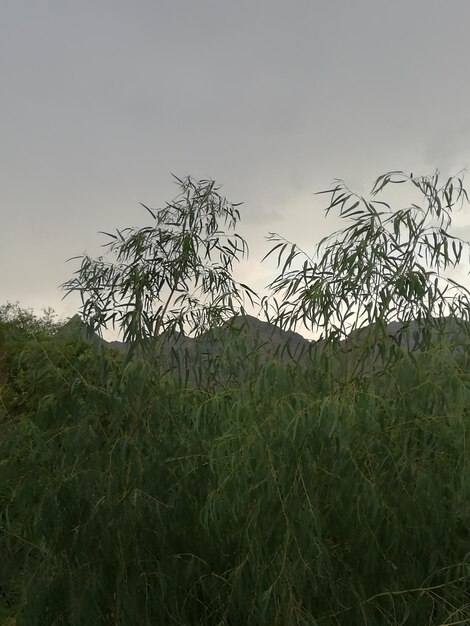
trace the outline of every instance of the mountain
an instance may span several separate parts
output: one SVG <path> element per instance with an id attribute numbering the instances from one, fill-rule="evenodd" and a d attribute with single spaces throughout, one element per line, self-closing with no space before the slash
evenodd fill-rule
<path id="1" fill-rule="evenodd" d="M 301 362 L 311 349 L 323 349 L 324 341 L 310 342 L 299 333 L 284 330 L 270 323 L 249 315 L 244 314 L 235 316 L 228 321 L 207 331 L 196 338 L 187 336 L 182 333 L 164 334 L 160 336 L 156 347 L 160 349 L 165 366 L 170 370 L 174 368 L 182 368 L 189 371 L 193 369 L 196 362 L 213 362 L 234 348 L 231 353 L 237 355 L 238 367 L 253 367 L 253 363 L 260 363 L 273 358 L 284 364 L 294 361 Z M 368 349 L 367 370 L 380 364 L 378 337 L 373 337 L 378 325 L 374 324 L 354 331 L 343 341 L 339 343 L 339 352 L 344 355 L 348 368 L 354 369 L 359 357 Z M 458 318 L 434 318 L 429 329 L 431 344 L 439 338 L 451 344 L 454 354 L 463 351 L 463 345 L 470 342 L 469 325 Z M 418 352 L 422 343 L 424 332 L 416 320 L 406 323 L 394 321 L 385 326 L 385 336 L 391 344 L 398 345 L 404 350 Z M 124 353 L 128 350 L 128 344 L 117 341 L 107 342 L 89 329 L 79 315 L 75 315 L 59 332 L 63 336 L 79 335 L 96 344 Z M 247 357 L 252 358 L 251 364 Z"/>
<path id="2" fill-rule="evenodd" d="M 76 314 L 66 322 L 56 333 L 56 337 L 68 337 L 79 336 L 87 340 L 100 345 L 109 345 L 109 342 L 104 340 L 96 333 L 91 330 L 82 319 L 79 314 Z"/>
<path id="3" fill-rule="evenodd" d="M 196 338 L 187 336 L 182 333 L 163 334 L 160 339 L 160 343 L 165 351 L 175 350 L 195 352 L 210 356 L 216 356 L 220 354 L 230 341 L 243 339 L 250 350 L 259 349 L 271 357 L 278 356 L 282 362 L 299 356 L 312 344 L 299 333 L 291 331 L 285 331 L 274 325 L 249 315 L 238 315 L 219 326 L 212 328 Z M 108 342 L 90 329 L 77 313 L 57 332 L 58 336 L 80 336 L 89 341 L 122 352 L 126 352 L 128 348 L 128 343 L 116 341 Z"/>
<path id="4" fill-rule="evenodd" d="M 425 325 L 419 323 L 415 320 L 404 322 L 393 321 L 385 326 L 385 335 L 390 341 L 411 352 L 419 352 L 428 339 L 430 344 L 434 344 L 439 340 L 450 344 L 456 348 L 469 340 L 470 325 L 461 318 L 453 317 L 437 317 L 432 319 L 430 323 Z M 366 327 L 358 329 L 351 333 L 344 343 L 347 347 L 362 345 L 367 338 L 371 337 L 374 330 L 379 330 L 377 324 L 372 324 Z"/>

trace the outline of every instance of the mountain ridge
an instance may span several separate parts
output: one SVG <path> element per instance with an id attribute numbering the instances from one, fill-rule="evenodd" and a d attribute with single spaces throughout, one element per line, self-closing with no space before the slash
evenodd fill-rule
<path id="1" fill-rule="evenodd" d="M 193 337 L 180 333 L 170 335 L 164 334 L 159 338 L 168 350 L 172 348 L 195 350 L 201 354 L 212 355 L 219 353 L 222 345 L 226 343 L 229 337 L 243 336 L 251 349 L 257 346 L 271 356 L 287 347 L 290 358 L 301 355 L 312 346 L 321 345 L 325 340 L 308 340 L 296 331 L 283 329 L 275 324 L 247 314 L 239 314 L 227 321 L 206 331 L 197 337 Z M 417 320 L 407 322 L 391 321 L 385 327 L 385 335 L 390 339 L 409 351 L 419 350 L 419 343 L 423 337 L 423 331 Z M 121 341 L 107 341 L 91 330 L 77 312 L 58 332 L 62 335 L 80 334 L 85 339 L 99 345 L 124 353 L 129 349 L 129 344 Z M 470 327 L 463 319 L 451 316 L 439 318 L 432 318 L 433 322 L 430 331 L 435 339 L 440 333 L 451 343 L 459 343 L 469 337 Z M 353 330 L 340 344 L 346 351 L 355 349 L 362 344 L 376 326 L 376 323 Z M 289 360 L 282 356 L 281 360 Z"/>

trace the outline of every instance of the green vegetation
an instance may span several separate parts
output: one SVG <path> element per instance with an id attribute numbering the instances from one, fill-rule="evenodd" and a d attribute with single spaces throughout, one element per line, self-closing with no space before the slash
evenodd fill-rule
<path id="1" fill-rule="evenodd" d="M 11 305 L 0 310 L 0 620 L 19 626 L 106 624 L 265 626 L 470 624 L 470 461 L 467 433 L 470 415 L 470 349 L 468 292 L 441 274 L 460 260 L 466 244 L 450 235 L 450 210 L 465 197 L 462 181 L 451 179 L 439 187 L 437 177 L 417 179 L 397 173 L 380 178 L 375 188 L 402 180 L 421 187 L 424 200 L 423 214 L 414 208 L 397 212 L 334 188 L 330 209 L 337 205 L 352 225 L 298 265 L 299 248 L 273 236 L 281 270 L 271 288 L 282 304 L 265 299 L 262 304 L 277 324 L 319 323 L 324 337 L 299 359 L 284 359 L 227 326 L 223 349 L 214 357 L 194 351 L 190 361 L 176 358 L 169 369 L 162 342 L 152 341 L 152 328 L 171 333 L 182 326 L 201 336 L 209 321 L 226 319 L 240 310 L 243 290 L 255 299 L 253 292 L 222 272 L 220 257 L 206 277 L 205 253 L 236 254 L 218 225 L 206 231 L 204 217 L 213 215 L 207 206 L 232 210 L 210 182 L 179 181 L 190 186 L 171 229 L 167 217 L 154 211 L 154 227 L 117 236 L 114 261 L 85 259 L 68 289 L 78 289 L 84 296 L 82 316 L 96 328 L 116 320 L 132 345 L 124 355 L 61 329 L 50 317 L 40 318 Z M 155 245 L 174 245 L 168 268 L 155 265 L 143 276 Z M 388 337 L 387 322 L 397 318 L 406 323 L 394 338 Z M 404 349 L 402 341 L 411 327 L 416 350 Z M 187 207 L 199 220 L 193 230 L 183 218 Z M 449 316 L 458 333 L 444 333 Z M 196 374 L 210 367 L 210 375 L 187 375 L 188 366 Z M 166 304 L 175 294 L 183 296 L 176 304 Z"/>

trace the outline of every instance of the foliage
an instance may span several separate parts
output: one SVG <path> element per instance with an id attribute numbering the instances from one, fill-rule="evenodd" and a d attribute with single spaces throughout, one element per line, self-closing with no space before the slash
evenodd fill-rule
<path id="1" fill-rule="evenodd" d="M 105 233 L 111 240 L 104 245 L 112 260 L 101 257 L 95 260 L 86 255 L 81 257 L 81 265 L 74 278 L 62 285 L 68 294 L 77 290 L 82 298 L 81 316 L 93 327 L 101 330 L 109 321 L 123 331 L 124 341 L 146 343 L 165 330 L 182 330 L 187 324 L 194 333 L 205 328 L 212 323 L 233 313 L 242 305 L 244 294 L 252 299 L 255 295 L 250 288 L 235 281 L 232 276 L 233 264 L 248 253 L 247 242 L 234 230 L 239 219 L 238 205 L 229 202 L 219 194 L 219 189 L 212 180 L 194 181 L 191 177 L 175 178 L 181 193 L 161 210 L 153 210 L 143 205 L 154 221 L 153 225 L 142 228 L 128 228 L 115 234 Z M 221 230 L 224 225 L 229 233 Z"/>
<path id="2" fill-rule="evenodd" d="M 0 325 L 3 339 L 8 333 L 12 334 L 22 332 L 32 335 L 51 336 L 62 326 L 63 322 L 57 319 L 57 314 L 50 308 L 43 309 L 41 316 L 36 315 L 32 310 L 23 308 L 17 303 L 9 302 L 0 306 Z"/>
<path id="3" fill-rule="evenodd" d="M 277 254 L 279 274 L 271 283 L 272 295 L 281 299 L 279 304 L 275 297 L 276 314 L 272 319 L 283 326 L 294 327 L 300 322 L 312 329 L 320 329 L 325 339 L 343 339 L 359 328 L 379 322 L 376 328 L 383 333 L 386 323 L 397 320 L 407 323 L 415 321 L 422 326 L 445 316 L 470 318 L 470 290 L 443 273 L 450 268 L 455 268 L 470 250 L 469 243 L 451 234 L 452 211 L 468 200 L 461 176 L 452 177 L 441 184 L 439 175 L 417 177 L 397 171 L 381 175 L 373 185 L 372 196 L 379 196 L 389 185 L 408 184 L 422 201 L 394 211 L 388 202 L 367 199 L 351 191 L 341 179 L 333 188 L 319 193 L 331 195 L 326 215 L 336 209 L 348 225 L 319 242 L 313 257 L 273 232 L 268 239 L 275 244 L 266 256 Z"/>
<path id="4" fill-rule="evenodd" d="M 215 392 L 185 388 L 155 375 L 156 370 L 143 362 L 110 366 L 94 383 L 86 381 L 86 393 L 69 383 L 63 395 L 40 400 L 35 413 L 2 430 L 2 485 L 12 486 L 4 496 L 1 584 L 6 587 L 14 574 L 25 624 L 137 623 L 218 624 L 364 624 L 433 623 L 469 618 L 468 530 L 470 485 L 466 444 L 470 392 L 468 375 L 444 352 L 424 355 L 419 368 L 410 368 L 405 359 L 378 383 L 365 380 L 330 394 L 313 368 L 288 368 L 272 363 L 261 366 L 257 377 L 241 385 Z"/>
<path id="5" fill-rule="evenodd" d="M 51 397 L 59 398 L 67 394 L 67 385 L 81 386 L 84 380 L 91 383 L 98 374 L 100 353 L 98 349 L 78 336 L 63 335 L 60 331 L 64 326 L 64 322 L 56 321 L 56 314 L 49 308 L 40 316 L 17 305 L 8 304 L 0 308 L 0 349 L 2 353 L 2 386 L 0 390 L 0 402 L 4 412 L 11 417 L 18 414 L 31 415 L 37 411 L 38 402 L 46 401 Z M 106 360 L 119 360 L 119 355 L 111 352 L 100 356 Z"/>
<path id="6" fill-rule="evenodd" d="M 320 341 L 300 361 L 260 358 L 260 347 L 248 336 L 235 332 L 212 361 L 195 351 L 191 362 L 176 359 L 175 372 L 162 372 L 161 355 L 155 351 L 125 359 L 101 346 L 61 334 L 17 336 L 2 395 L 7 410 L 0 421 L 0 609 L 20 626 L 112 624 L 239 626 L 401 625 L 470 623 L 470 477 L 467 433 L 470 415 L 470 340 L 467 332 L 459 338 L 458 351 L 442 334 L 420 344 L 419 351 L 396 350 L 394 358 L 341 378 L 340 373 L 349 367 L 350 351 L 328 352 Z M 302 307 L 292 294 L 291 303 L 280 311 L 295 317 Z M 374 239 L 372 229 L 367 240 L 378 254 L 380 238 Z M 385 354 L 386 338 L 374 337 L 380 353 Z M 93 294 L 89 311 L 98 311 L 99 295 Z M 113 304 L 104 283 L 103 302 Z M 397 297 L 391 273 L 387 288 Z M 161 308 L 154 322 L 165 324 Z M 432 315 L 424 300 L 423 319 Z M 376 313 L 388 319 L 379 302 Z M 16 388 L 22 390 L 17 399 L 9 390 Z M 325 378 L 325 366 L 334 375 Z"/>

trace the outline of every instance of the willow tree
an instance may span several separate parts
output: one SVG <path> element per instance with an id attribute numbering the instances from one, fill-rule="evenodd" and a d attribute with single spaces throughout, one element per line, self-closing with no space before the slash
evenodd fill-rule
<path id="1" fill-rule="evenodd" d="M 231 203 L 219 193 L 220 189 L 213 180 L 195 180 L 189 177 L 174 179 L 180 190 L 175 199 L 158 210 L 142 205 L 151 217 L 151 225 L 140 228 L 132 227 L 112 233 L 101 233 L 109 238 L 104 245 L 107 254 L 94 259 L 86 255 L 72 258 L 82 261 L 73 278 L 62 285 L 67 294 L 79 292 L 82 303 L 80 313 L 91 329 L 99 331 L 110 324 L 122 332 L 124 341 L 147 346 L 164 331 L 185 330 L 196 334 L 215 321 L 232 315 L 242 308 L 245 297 L 251 299 L 256 295 L 249 287 L 236 281 L 232 274 L 234 264 L 248 255 L 247 241 L 235 230 L 240 217 L 237 204 Z"/>
<path id="2" fill-rule="evenodd" d="M 461 174 L 442 181 L 438 172 L 431 176 L 412 176 L 400 171 L 393 171 L 376 178 L 369 199 L 351 191 L 344 181 L 337 179 L 333 187 L 319 193 L 329 196 L 326 215 L 336 212 L 345 226 L 319 242 L 312 255 L 276 233 L 271 233 L 268 240 L 274 244 L 266 257 L 276 254 L 279 272 L 270 285 L 271 295 L 264 299 L 264 306 L 274 305 L 274 312 L 269 315 L 271 320 L 285 327 L 293 328 L 300 324 L 319 333 L 324 342 L 336 345 L 364 327 L 373 328 L 372 343 L 383 351 L 389 322 L 397 320 L 401 323 L 398 341 L 412 323 L 421 346 L 426 345 L 441 322 L 450 316 L 460 323 L 470 319 L 470 290 L 450 275 L 464 259 L 468 262 L 469 243 L 451 232 L 453 211 L 469 201 Z M 396 208 L 378 197 L 393 185 L 408 185 L 411 198 L 418 198 L 407 206 Z"/>

